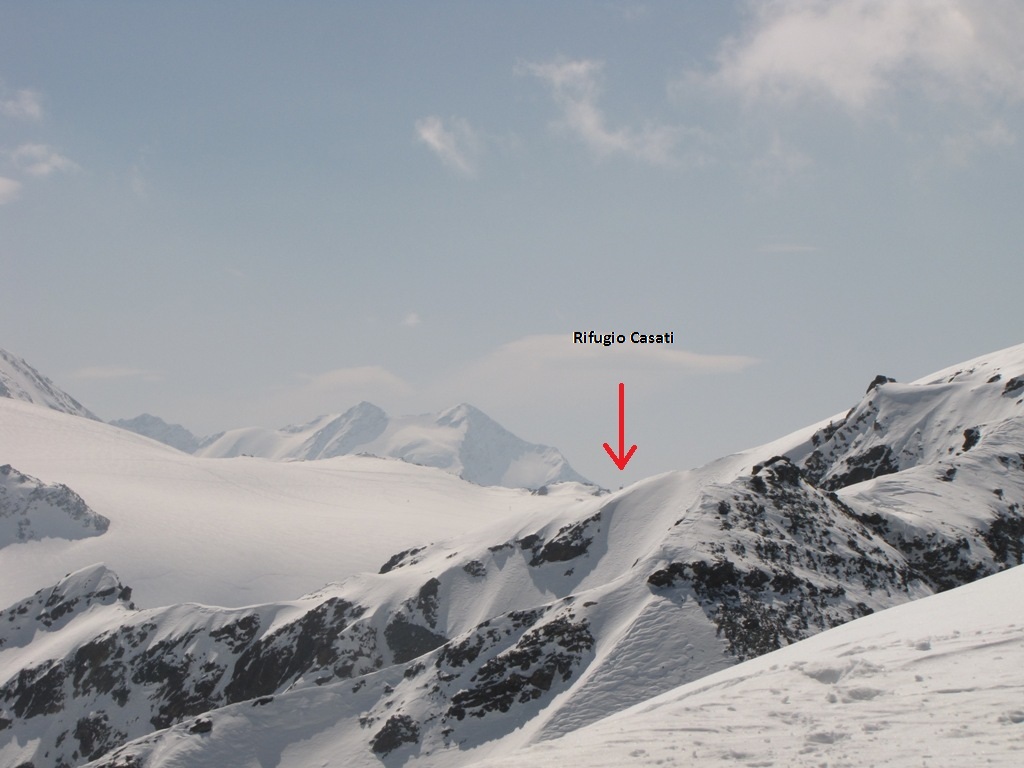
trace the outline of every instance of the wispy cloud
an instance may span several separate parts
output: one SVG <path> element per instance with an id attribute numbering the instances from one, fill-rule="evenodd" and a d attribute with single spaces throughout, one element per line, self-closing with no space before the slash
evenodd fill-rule
<path id="1" fill-rule="evenodd" d="M 4 205 L 17 200 L 20 194 L 21 183 L 15 180 L 4 177 L 0 177 L 0 205 Z"/>
<path id="2" fill-rule="evenodd" d="M 776 131 L 764 152 L 753 160 L 751 169 L 755 178 L 760 185 L 770 192 L 777 192 L 793 179 L 799 176 L 813 164 L 810 156 L 782 139 Z"/>
<path id="3" fill-rule="evenodd" d="M 123 366 L 91 366 L 79 369 L 71 374 L 71 378 L 82 380 L 104 380 L 127 379 L 136 379 L 148 381 L 158 381 L 162 379 L 162 374 L 152 370 Z"/>
<path id="4" fill-rule="evenodd" d="M 43 113 L 40 95 L 36 91 L 29 89 L 17 90 L 13 95 L 0 97 L 0 114 L 19 119 L 36 121 L 42 119 Z"/>
<path id="5" fill-rule="evenodd" d="M 410 327 L 410 328 L 419 326 L 422 322 L 420 316 L 415 312 L 409 312 L 403 319 L 401 324 L 406 327 Z"/>
<path id="6" fill-rule="evenodd" d="M 446 392 L 460 391 L 470 398 L 485 393 L 488 398 L 508 402 L 522 402 L 536 396 L 538 382 L 543 381 L 545 390 L 552 400 L 571 401 L 578 392 L 588 390 L 595 380 L 619 381 L 623 371 L 630 371 L 631 381 L 644 382 L 653 387 L 674 386 L 681 377 L 706 374 L 735 374 L 758 362 L 755 358 L 738 355 L 722 355 L 698 353 L 676 348 L 630 344 L 608 346 L 572 344 L 571 333 L 549 334 L 528 336 L 502 345 L 490 353 L 458 369 L 447 373 L 437 388 Z"/>
<path id="7" fill-rule="evenodd" d="M 601 62 L 587 59 L 578 60 L 558 59 L 543 63 L 524 62 L 517 65 L 517 72 L 537 77 L 547 85 L 562 114 L 556 125 L 579 138 L 589 149 L 599 156 L 624 155 L 657 165 L 668 165 L 674 161 L 673 155 L 682 133 L 680 128 L 651 122 L 640 128 L 611 128 L 604 113 L 599 106 Z"/>
<path id="8" fill-rule="evenodd" d="M 80 166 L 76 163 L 47 145 L 41 144 L 22 144 L 11 153 L 11 157 L 15 165 L 29 175 L 39 177 L 46 177 L 57 171 L 68 172 L 80 170 Z"/>
<path id="9" fill-rule="evenodd" d="M 970 103 L 982 99 L 1024 101 L 1024 49 L 1019 42 L 1024 33 L 1024 6 L 1013 0 L 973 3 L 962 0 L 938 0 L 926 3 L 915 0 L 778 0 L 749 3 L 749 28 L 743 36 L 726 41 L 720 50 L 716 69 L 704 78 L 707 83 L 741 94 L 745 99 L 791 102 L 807 97 L 825 97 L 854 112 L 864 111 L 898 88 L 911 88 L 930 99 Z"/>
<path id="10" fill-rule="evenodd" d="M 423 143 L 449 167 L 461 174 L 469 177 L 476 176 L 480 154 L 482 150 L 482 143 L 478 134 L 466 120 L 456 117 L 451 118 L 446 122 L 438 116 L 428 116 L 415 121 L 415 128 L 419 142 Z"/>
<path id="11" fill-rule="evenodd" d="M 948 159 L 955 165 L 967 165 L 974 156 L 981 152 L 1002 147 L 1008 147 L 1016 144 L 1017 136 L 1002 120 L 995 120 L 987 125 L 971 131 L 966 131 L 946 136 L 943 142 L 943 148 Z"/>

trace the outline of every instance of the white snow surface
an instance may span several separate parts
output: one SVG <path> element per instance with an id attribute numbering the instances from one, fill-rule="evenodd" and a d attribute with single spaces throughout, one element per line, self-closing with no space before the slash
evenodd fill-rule
<path id="1" fill-rule="evenodd" d="M 883 611 L 699 679 L 555 739 L 546 739 L 532 723 L 471 751 L 441 751 L 394 763 L 417 767 L 536 768 L 650 766 L 1019 766 L 1024 758 L 1024 569 L 1017 567 L 957 589 Z M 346 686 L 303 687 L 275 697 L 274 706 L 255 707 L 250 701 L 212 712 L 213 732 L 199 739 L 182 725 L 138 741 L 127 753 L 144 755 L 146 768 L 237 768 L 392 765 L 366 754 L 363 729 L 342 727 L 371 702 Z M 395 702 L 410 694 L 398 675 L 391 676 Z M 679 637 L 679 650 L 684 652 L 690 638 Z M 661 649 L 651 649 L 652 656 L 664 657 Z"/>
<path id="2" fill-rule="evenodd" d="M 962 587 L 865 617 L 683 686 L 555 740 L 538 743 L 503 757 L 496 755 L 471 765 L 475 768 L 532 768 L 651 766 L 1021 766 L 1024 760 L 1024 567 L 1019 566 Z M 299 759 L 290 765 L 317 765 Z"/>
<path id="3" fill-rule="evenodd" d="M 348 456 L 319 461 L 282 463 L 258 458 L 217 460 L 195 457 L 127 431 L 18 400 L 0 399 L 0 458 L 43 482 L 69 485 L 97 513 L 111 521 L 105 534 L 73 542 L 53 538 L 0 548 L 0 605 L 7 605 L 90 563 L 103 562 L 133 587 L 137 604 L 151 606 L 191 601 L 230 606 L 292 598 L 356 573 L 376 570 L 394 553 L 405 548 L 462 534 L 503 517 L 518 517 L 566 503 L 558 493 L 538 497 L 522 490 L 478 487 L 438 470 L 380 458 Z"/>
<path id="4" fill-rule="evenodd" d="M 96 416 L 21 358 L 0 348 L 0 398 L 9 398 L 34 403 L 66 413 L 81 416 L 96 420 Z"/>
<path id="5" fill-rule="evenodd" d="M 532 488 L 560 482 L 589 482 L 572 469 L 557 448 L 523 442 L 473 406 L 462 404 L 437 414 L 390 417 L 380 408 L 364 401 L 344 413 L 321 416 L 307 424 L 274 430 L 255 427 L 232 430 L 208 439 L 195 451 L 198 456 L 221 458 L 243 456 L 258 456 L 278 461 L 323 459 L 347 454 L 362 453 L 401 459 L 410 463 L 439 468 L 476 484 Z"/>
<path id="6" fill-rule="evenodd" d="M 315 665 L 286 680 L 268 702 L 237 701 L 145 736 L 146 709 L 108 709 L 113 717 L 134 718 L 129 744 L 96 762 L 109 768 L 134 755 L 147 767 L 293 766 L 690 765 L 1019 765 L 1024 738 L 1021 567 L 932 598 L 921 573 L 936 583 L 1001 569 L 1015 557 L 1014 533 L 989 541 L 981 535 L 994 519 L 1017 520 L 1024 489 L 1024 344 L 906 385 L 886 383 L 871 389 L 850 412 L 700 468 L 652 477 L 609 496 L 594 497 L 576 483 L 554 486 L 548 495 L 474 486 L 438 470 L 356 455 L 296 463 L 247 458 L 217 460 L 188 456 L 129 433 L 20 402 L 0 400 L 0 457 L 48 482 L 66 482 L 112 522 L 107 533 L 83 542 L 31 542 L 0 548 L 0 589 L 19 598 L 95 561 L 110 565 L 146 611 L 130 611 L 123 603 L 91 605 L 34 641 L 0 651 L 0 670 L 13 682 L 18 670 L 72 656 L 93 637 L 123 634 L 125 626 L 153 626 L 138 653 L 164 638 L 189 637 L 188 654 L 235 667 L 218 632 L 248 611 L 258 614 L 264 638 L 323 605 L 342 600 L 366 609 L 337 642 L 358 649 L 362 633 L 375 637 L 349 678 Z M 856 604 L 878 613 L 738 665 L 691 576 L 721 556 L 744 574 L 795 578 L 817 590 L 803 608 L 786 584 L 760 592 L 764 605 L 810 610 L 811 634 L 848 617 Z M 536 649 L 547 660 L 565 657 L 572 673 L 524 689 L 510 710 L 483 710 L 464 695 L 487 693 L 485 667 L 515 664 Z M 445 644 L 402 660 L 386 638 L 398 615 L 443 636 Z M 399 715 L 418 725 L 418 737 L 383 756 L 369 747 Z M 30 717 L 4 748 L 11 760 L 29 759 L 45 735 L 33 733 Z M 254 608 L 225 610 L 186 605 L 149 607 L 184 599 Z M 505 670 L 505 679 L 544 671 L 528 660 Z M 594 640 L 575 648 L 565 627 L 585 630 Z M 772 542 L 791 548 L 792 560 L 762 554 Z M 413 546 L 383 574 L 373 573 L 390 555 Z M 459 660 L 452 648 L 478 648 L 480 659 Z M 835 496 L 805 481 L 796 467 L 820 484 L 835 483 Z M 298 600 L 293 598 L 332 578 L 340 580 Z M 102 578 L 88 569 L 72 583 Z M 672 573 L 691 573 L 676 589 Z M 61 728 L 74 729 L 74 711 Z"/>

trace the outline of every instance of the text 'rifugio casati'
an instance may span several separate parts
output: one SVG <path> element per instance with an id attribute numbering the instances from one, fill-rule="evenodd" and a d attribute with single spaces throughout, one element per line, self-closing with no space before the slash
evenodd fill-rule
<path id="1" fill-rule="evenodd" d="M 585 332 L 573 332 L 573 344 L 597 344 L 608 346 L 615 344 L 623 344 L 627 342 L 627 338 L 633 344 L 674 344 L 674 332 L 669 332 L 653 334 L 634 331 L 628 336 L 624 334 L 609 333 L 601 334 L 593 331 Z"/>

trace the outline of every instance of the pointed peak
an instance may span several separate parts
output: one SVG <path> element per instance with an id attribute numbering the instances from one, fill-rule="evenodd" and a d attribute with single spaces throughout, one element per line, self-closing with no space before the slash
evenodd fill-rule
<path id="1" fill-rule="evenodd" d="M 369 418 L 379 419 L 384 418 L 388 418 L 387 414 L 383 409 L 376 405 L 367 401 L 362 401 L 350 408 L 341 415 L 343 419 L 351 419 L 358 418 L 362 419 Z"/>
<path id="2" fill-rule="evenodd" d="M 470 404 L 464 402 L 449 408 L 437 414 L 437 423 L 442 424 L 451 424 L 458 423 L 467 419 L 494 421 L 489 416 L 479 409 Z"/>

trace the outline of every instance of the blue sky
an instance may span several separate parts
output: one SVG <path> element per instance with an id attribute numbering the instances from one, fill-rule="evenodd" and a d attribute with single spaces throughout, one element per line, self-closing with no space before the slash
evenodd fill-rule
<path id="1" fill-rule="evenodd" d="M 1012 1 L 781 0 L 763 3 L 48 3 L 5 3 L 0 18 L 0 345 L 28 359 L 105 419 L 152 412 L 203 434 L 243 425 L 283 426 L 369 400 L 395 414 L 434 411 L 468 400 L 526 439 L 558 445 L 581 472 L 611 487 L 750 446 L 850 407 L 877 372 L 908 380 L 962 359 L 1020 342 L 1022 266 L 1024 7 Z M 584 349 L 570 344 L 573 330 L 675 332 L 668 349 Z M 617 382 L 627 384 L 627 441 L 640 447 L 626 471 L 616 471 L 600 444 L 615 439 Z"/>

